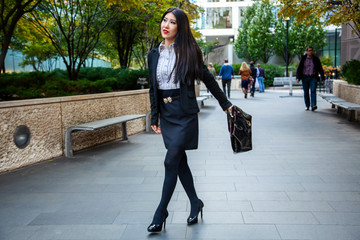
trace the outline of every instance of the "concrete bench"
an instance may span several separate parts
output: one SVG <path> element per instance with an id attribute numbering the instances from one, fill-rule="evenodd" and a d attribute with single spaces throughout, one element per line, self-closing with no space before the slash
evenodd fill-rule
<path id="1" fill-rule="evenodd" d="M 341 113 L 343 109 L 349 110 L 348 111 L 348 120 L 351 121 L 355 120 L 355 114 L 357 110 L 360 110 L 360 105 L 358 104 L 352 103 L 338 97 L 332 94 L 324 94 L 320 95 L 322 98 L 332 104 L 332 108 L 336 108 L 334 107 L 337 106 L 337 113 Z"/>
<path id="2" fill-rule="evenodd" d="M 204 101 L 209 98 L 206 96 L 200 96 L 196 98 L 197 102 L 199 106 L 200 109 L 202 106 L 204 106 Z"/>
<path id="3" fill-rule="evenodd" d="M 200 94 L 200 97 L 204 97 L 211 98 L 214 96 L 210 93 L 206 93 L 208 92 Z"/>
<path id="4" fill-rule="evenodd" d="M 275 77 L 273 82 L 273 86 L 277 86 L 290 85 L 290 81 L 291 79 L 292 85 L 300 85 L 302 84 L 296 82 L 296 77 Z"/>
<path id="5" fill-rule="evenodd" d="M 84 130 L 91 131 L 121 123 L 122 125 L 122 134 L 123 140 L 127 140 L 128 139 L 126 126 L 126 122 L 140 118 L 147 116 L 145 115 L 126 115 L 122 116 L 91 122 L 78 125 L 72 126 L 68 128 L 65 134 L 65 156 L 68 157 L 72 157 L 73 155 L 71 136 L 72 132 L 76 131 L 80 131 Z"/>

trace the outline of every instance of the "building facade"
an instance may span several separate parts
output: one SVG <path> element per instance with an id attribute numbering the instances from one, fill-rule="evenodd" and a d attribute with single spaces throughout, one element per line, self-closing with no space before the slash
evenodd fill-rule
<path id="1" fill-rule="evenodd" d="M 214 52 L 209 54 L 208 62 L 212 62 L 218 64 L 222 64 L 225 58 L 229 58 L 229 63 L 240 63 L 242 59 L 237 58 L 232 43 L 238 38 L 238 29 L 241 25 L 242 20 L 247 7 L 251 6 L 257 1 L 251 0 L 194 0 L 193 2 L 201 7 L 203 11 L 195 23 L 194 27 L 200 31 L 206 41 L 212 42 L 218 39 L 219 43 L 218 45 L 214 50 Z M 333 67 L 342 65 L 347 61 L 353 59 L 360 59 L 360 40 L 356 35 L 351 33 L 351 29 L 346 24 L 341 27 L 333 26 L 326 27 L 327 32 L 327 45 L 319 52 L 323 56 L 331 56 L 333 59 Z M 283 60 L 279 57 L 275 56 L 270 59 L 269 63 L 284 64 Z M 276 9 L 274 8 L 274 16 L 276 13 Z"/>
<path id="2" fill-rule="evenodd" d="M 347 61 L 355 59 L 356 60 L 360 60 L 360 39 L 356 34 L 352 33 L 352 29 L 350 26 L 346 25 L 342 25 L 341 34 L 341 48 L 340 61 L 340 65 L 343 66 L 346 62 Z"/>
<path id="3" fill-rule="evenodd" d="M 236 63 L 240 62 L 235 53 L 233 47 L 233 43 L 237 37 L 239 27 L 241 27 L 241 21 L 244 15 L 244 13 L 247 7 L 252 5 L 255 1 L 253 0 L 195 0 L 194 2 L 202 8 L 203 12 L 197 20 L 194 27 L 199 30 L 205 39 L 210 42 L 217 40 L 219 41 L 218 47 L 215 48 L 213 53 L 209 54 L 209 62 L 220 64 L 224 62 L 224 58 L 228 58 L 230 64 Z"/>

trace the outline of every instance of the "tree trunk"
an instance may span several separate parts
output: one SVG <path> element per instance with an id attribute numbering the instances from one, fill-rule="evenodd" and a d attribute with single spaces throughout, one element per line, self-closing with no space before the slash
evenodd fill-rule
<path id="1" fill-rule="evenodd" d="M 5 73 L 6 69 L 5 68 L 5 60 L 8 49 L 8 47 L 4 47 L 1 49 L 0 60 L 0 73 Z"/>

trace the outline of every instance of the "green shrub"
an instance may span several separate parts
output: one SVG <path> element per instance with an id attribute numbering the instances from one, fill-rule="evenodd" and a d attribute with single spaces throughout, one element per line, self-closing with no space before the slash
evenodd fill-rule
<path id="1" fill-rule="evenodd" d="M 148 70 L 135 70 L 123 69 L 101 68 L 83 68 L 79 73 L 79 79 L 75 81 L 68 79 L 67 71 L 58 69 L 51 72 L 39 72 L 7 73 L 1 75 L 0 82 L 0 100 L 7 100 L 26 99 L 46 97 L 53 97 L 107 92 L 118 90 L 126 90 L 139 89 L 140 87 L 137 83 L 137 79 L 140 77 L 148 78 Z"/>
<path id="2" fill-rule="evenodd" d="M 232 65 L 236 76 L 237 75 L 239 74 L 239 69 L 240 71 L 241 64 L 232 64 Z"/>
<path id="3" fill-rule="evenodd" d="M 350 60 L 352 61 L 347 61 L 343 66 L 341 70 L 340 75 L 348 82 L 353 84 L 360 85 L 360 61 L 358 60 Z"/>
<path id="4" fill-rule="evenodd" d="M 284 72 L 281 66 L 272 64 L 262 64 L 261 67 L 264 68 L 265 74 L 265 78 L 266 76 L 264 83 L 266 88 L 267 87 L 272 86 L 275 77 L 282 77 L 284 76 Z"/>
<path id="5" fill-rule="evenodd" d="M 235 75 L 238 75 L 240 67 L 241 67 L 241 64 L 232 64 L 232 66 L 234 70 Z M 215 69 L 217 75 L 219 75 L 220 70 L 222 66 L 223 65 L 218 64 L 214 64 L 213 66 Z"/>
<path id="6" fill-rule="evenodd" d="M 333 57 L 329 56 L 323 56 L 319 58 L 321 59 L 320 60 L 322 65 L 331 66 L 333 65 Z"/>
<path id="7" fill-rule="evenodd" d="M 217 75 L 219 75 L 220 70 L 222 65 L 216 64 L 213 65 L 213 66 L 215 69 Z"/>

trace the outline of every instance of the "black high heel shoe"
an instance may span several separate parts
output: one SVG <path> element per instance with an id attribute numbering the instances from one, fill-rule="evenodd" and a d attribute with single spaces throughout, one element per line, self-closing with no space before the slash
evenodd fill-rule
<path id="1" fill-rule="evenodd" d="M 147 231 L 150 232 L 158 232 L 162 231 L 162 227 L 164 223 L 164 228 L 165 230 L 166 223 L 166 219 L 168 216 L 168 211 L 166 210 L 164 217 L 164 218 L 163 222 L 162 222 L 158 224 L 153 223 L 148 226 Z"/>
<path id="2" fill-rule="evenodd" d="M 200 203 L 200 207 L 195 216 L 189 216 L 187 220 L 188 225 L 192 225 L 198 223 L 198 216 L 200 212 L 201 214 L 201 218 L 203 218 L 203 209 L 204 205 L 202 201 L 199 198 Z"/>

